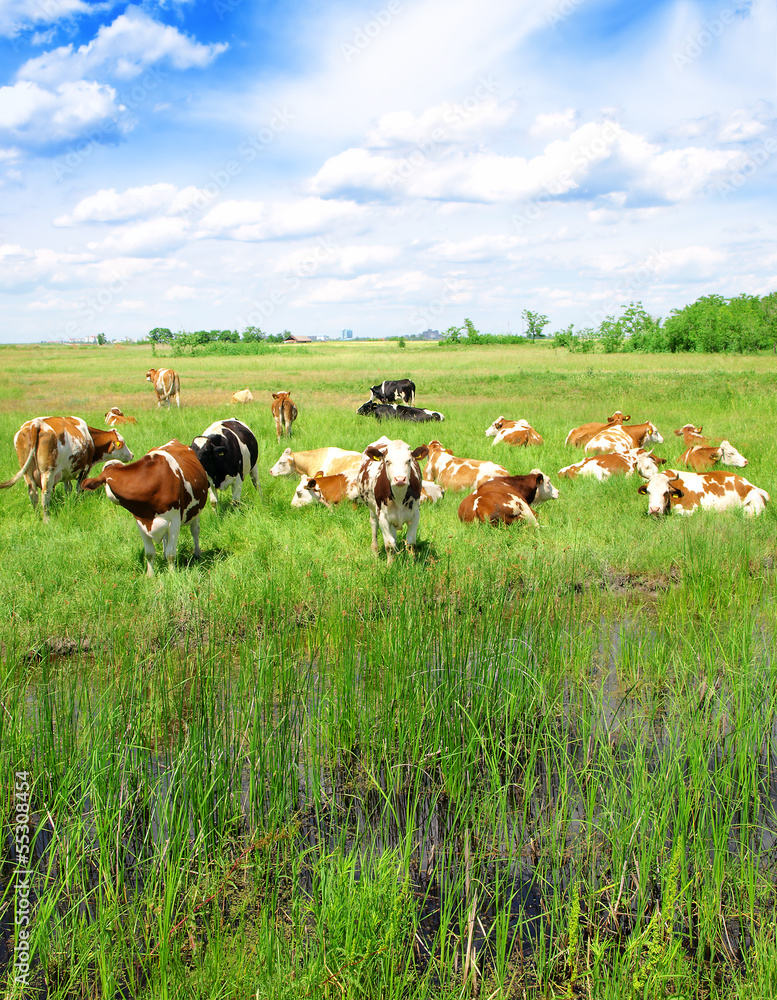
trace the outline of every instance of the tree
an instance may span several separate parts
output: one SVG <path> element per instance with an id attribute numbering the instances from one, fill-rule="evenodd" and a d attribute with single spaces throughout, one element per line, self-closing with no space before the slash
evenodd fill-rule
<path id="1" fill-rule="evenodd" d="M 543 337 L 542 331 L 549 322 L 548 316 L 524 309 L 521 314 L 526 326 L 526 335 L 534 341 L 536 337 Z"/>
<path id="2" fill-rule="evenodd" d="M 102 332 L 97 335 L 97 343 L 101 346 L 107 344 L 107 339 L 104 333 Z"/>
<path id="3" fill-rule="evenodd" d="M 406 342 L 404 337 L 399 337 L 397 343 L 398 348 L 401 349 L 405 349 L 406 347 Z"/>

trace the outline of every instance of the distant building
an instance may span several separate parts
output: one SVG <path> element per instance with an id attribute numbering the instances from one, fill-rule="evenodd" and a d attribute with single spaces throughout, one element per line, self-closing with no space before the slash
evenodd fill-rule
<path id="1" fill-rule="evenodd" d="M 420 338 L 423 340 L 440 340 L 440 334 L 438 330 L 427 329 L 420 334 Z"/>
<path id="2" fill-rule="evenodd" d="M 353 339 L 353 333 L 352 329 L 343 329 L 341 332 L 341 340 L 348 340 Z"/>
<path id="3" fill-rule="evenodd" d="M 284 340 L 284 344 L 298 344 L 303 343 L 305 344 L 313 342 L 311 337 L 301 334 L 289 334 Z"/>

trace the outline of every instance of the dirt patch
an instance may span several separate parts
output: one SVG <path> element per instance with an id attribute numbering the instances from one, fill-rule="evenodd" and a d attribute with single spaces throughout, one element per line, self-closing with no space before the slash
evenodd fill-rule
<path id="1" fill-rule="evenodd" d="M 681 579 L 680 571 L 676 567 L 672 567 L 668 572 L 656 574 L 632 573 L 625 571 L 606 570 L 604 575 L 602 587 L 612 593 L 622 595 L 638 593 L 651 594 L 662 592 L 679 583 Z"/>

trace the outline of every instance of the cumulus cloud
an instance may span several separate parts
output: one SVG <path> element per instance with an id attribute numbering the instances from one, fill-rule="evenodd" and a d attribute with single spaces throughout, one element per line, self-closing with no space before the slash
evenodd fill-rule
<path id="1" fill-rule="evenodd" d="M 25 148 L 46 149 L 70 142 L 109 119 L 115 119 L 124 108 L 116 102 L 116 92 L 111 86 L 80 80 L 61 84 L 52 90 L 46 89 L 31 81 L 23 81 L 11 86 L 0 87 L 0 142 L 15 143 Z"/>
<path id="2" fill-rule="evenodd" d="M 449 102 L 430 108 L 417 116 L 408 111 L 395 111 L 382 116 L 366 135 L 365 144 L 368 148 L 383 149 L 401 148 L 410 145 L 424 145 L 430 142 L 444 144 L 471 142 L 476 138 L 492 134 L 501 129 L 514 116 L 515 104 L 501 105 L 489 91 L 489 81 L 480 81 L 471 95 L 459 102 Z"/>
<path id="3" fill-rule="evenodd" d="M 529 158 L 499 154 L 489 151 L 442 151 L 417 149 L 405 157 L 392 156 L 360 147 L 351 148 L 327 160 L 309 184 L 311 191 L 325 198 L 348 197 L 357 200 L 411 198 L 444 201 L 499 203 L 531 199 L 541 195 L 546 198 L 574 197 L 587 199 L 612 191 L 626 191 L 628 204 L 643 205 L 684 201 L 700 193 L 732 163 L 737 152 L 692 146 L 667 150 L 621 127 L 616 121 L 608 120 L 600 123 L 588 122 L 575 129 L 567 138 L 552 140 L 539 155 Z"/>
<path id="4" fill-rule="evenodd" d="M 189 222 L 181 218 L 163 216 L 118 229 L 102 241 L 88 244 L 89 249 L 95 252 L 145 257 L 161 256 L 183 246 L 190 238 Z"/>
<path id="5" fill-rule="evenodd" d="M 578 118 L 578 112 L 573 108 L 568 108 L 558 112 L 542 113 L 537 116 L 529 129 L 529 134 L 534 137 L 545 139 L 552 139 L 567 136 L 575 129 Z"/>
<path id="6" fill-rule="evenodd" d="M 22 31 L 32 27 L 48 25 L 79 16 L 86 15 L 93 16 L 108 10 L 114 3 L 90 3 L 85 0 L 58 0 L 54 3 L 46 3 L 39 0 L 4 0 L 0 5 L 0 35 L 7 37 L 14 37 Z"/>
<path id="7" fill-rule="evenodd" d="M 119 193 L 113 188 L 101 190 L 81 200 L 71 212 L 54 220 L 56 226 L 71 226 L 81 223 L 98 223 L 123 222 L 142 219 L 161 214 L 179 215 L 208 204 L 210 199 L 208 193 L 193 186 L 180 189 L 169 183 L 161 183 L 128 189 Z"/>
<path id="8" fill-rule="evenodd" d="M 495 236 L 478 236 L 467 240 L 453 241 L 449 240 L 438 243 L 432 246 L 429 252 L 442 260 L 461 262 L 484 262 L 509 259 L 517 248 L 527 243 L 527 238 L 497 235 Z"/>
<path id="9" fill-rule="evenodd" d="M 30 60 L 19 69 L 18 78 L 37 81 L 51 86 L 65 81 L 93 77 L 107 71 L 119 79 L 130 79 L 140 74 L 148 67 L 163 61 L 168 62 L 174 69 L 204 68 L 229 47 L 225 44 L 202 44 L 182 33 L 178 29 L 155 20 L 138 7 L 130 6 L 109 25 L 102 26 L 92 41 L 75 49 L 72 44 L 57 48 Z"/>
<path id="10" fill-rule="evenodd" d="M 430 279 L 421 271 L 406 271 L 395 275 L 388 275 L 375 273 L 363 275 L 350 280 L 340 280 L 332 279 L 324 282 L 310 293 L 307 301 L 311 304 L 349 303 L 406 300 L 431 286 Z"/>
<path id="11" fill-rule="evenodd" d="M 275 267 L 276 272 L 296 274 L 303 277 L 312 272 L 319 276 L 336 276 L 351 277 L 389 267 L 400 257 L 401 252 L 399 247 L 380 245 L 369 245 L 335 246 L 323 247 L 303 248 L 280 258 Z"/>

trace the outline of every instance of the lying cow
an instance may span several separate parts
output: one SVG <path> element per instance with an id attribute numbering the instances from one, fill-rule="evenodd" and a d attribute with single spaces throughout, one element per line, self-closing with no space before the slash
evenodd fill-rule
<path id="1" fill-rule="evenodd" d="M 536 525 L 538 522 L 531 508 L 552 499 L 558 499 L 559 492 L 539 469 L 535 469 L 528 475 L 503 477 L 486 482 L 463 500 L 459 506 L 458 515 L 463 522 L 471 522 L 476 519 L 493 524 L 503 523 L 510 524 L 519 519 Z"/>
<path id="2" fill-rule="evenodd" d="M 314 478 L 303 474 L 292 498 L 291 505 L 298 508 L 313 503 L 320 503 L 329 507 L 346 499 L 351 500 L 359 499 L 358 485 L 355 475 L 341 473 L 333 476 L 324 476 L 319 473 Z M 444 490 L 436 484 L 422 479 L 420 502 L 435 503 L 444 496 Z"/>
<path id="3" fill-rule="evenodd" d="M 493 446 L 503 442 L 517 446 L 540 445 L 544 443 L 542 436 L 532 428 L 526 420 L 510 421 L 500 415 L 485 432 L 485 436 L 494 436 Z"/>
<path id="4" fill-rule="evenodd" d="M 587 442 L 595 435 L 613 426 L 619 426 L 631 419 L 631 415 L 625 415 L 622 411 L 618 410 L 608 417 L 606 423 L 588 423 L 572 429 L 568 434 L 564 444 L 579 447 L 584 447 Z"/>
<path id="5" fill-rule="evenodd" d="M 270 470 L 272 476 L 292 476 L 305 474 L 312 477 L 318 474 L 333 475 L 342 472 L 357 471 L 362 461 L 362 453 L 331 447 L 300 452 L 292 452 L 291 448 L 286 448 L 276 463 Z"/>
<path id="6" fill-rule="evenodd" d="M 414 422 L 443 421 L 445 416 L 438 411 L 434 411 L 400 404 L 394 404 L 380 403 L 373 398 L 360 406 L 357 411 L 357 415 L 370 415 L 378 419 L 400 419 Z"/>
<path id="7" fill-rule="evenodd" d="M 698 472 L 703 472 L 711 469 L 717 464 L 743 468 L 748 465 L 748 460 L 737 451 L 728 441 L 724 440 L 717 446 L 692 445 L 678 459 L 679 463 Z"/>
<path id="8" fill-rule="evenodd" d="M 682 514 L 690 514 L 700 508 L 722 510 L 734 507 L 742 507 L 745 514 L 752 516 L 762 513 L 769 498 L 769 494 L 737 474 L 720 471 L 703 474 L 673 470 L 669 469 L 652 477 L 638 488 L 638 493 L 648 496 L 648 513 L 652 515 L 665 515 L 673 511 Z"/>
<path id="9" fill-rule="evenodd" d="M 426 476 L 446 489 L 458 491 L 477 487 L 487 480 L 510 475 L 509 471 L 496 463 L 481 460 L 457 458 L 437 440 L 432 440 L 428 446 L 429 461 L 425 471 Z"/>
<path id="10" fill-rule="evenodd" d="M 711 444 L 710 440 L 702 435 L 702 426 L 697 427 L 691 423 L 687 423 L 680 428 L 674 430 L 674 434 L 683 438 L 686 448 L 695 445 L 707 445 Z"/>
<path id="11" fill-rule="evenodd" d="M 105 422 L 112 427 L 123 424 L 137 424 L 137 420 L 135 417 L 125 415 L 119 407 L 112 407 L 105 415 Z"/>
<path id="12" fill-rule="evenodd" d="M 372 550 L 375 555 L 379 552 L 377 537 L 378 527 L 382 533 L 388 564 L 392 562 L 396 549 L 397 530 L 407 524 L 406 545 L 409 554 L 413 557 L 420 515 L 421 477 L 419 461 L 427 456 L 429 448 L 423 443 L 412 451 L 408 444 L 400 440 L 370 445 L 364 451 L 358 474 L 359 497 L 369 507 L 372 537 Z"/>
<path id="13" fill-rule="evenodd" d="M 296 404 L 291 400 L 289 391 L 279 391 L 272 393 L 271 411 L 275 422 L 276 436 L 278 440 L 283 436 L 291 437 L 293 423 L 297 418 L 298 412 Z"/>
<path id="14" fill-rule="evenodd" d="M 334 475 L 324 476 L 321 471 L 312 477 L 303 473 L 291 501 L 292 506 L 298 508 L 314 503 L 320 503 L 329 508 L 333 505 L 346 500 L 357 500 L 359 492 L 355 472 L 347 474 L 339 473 Z"/>
<path id="15" fill-rule="evenodd" d="M 254 398 L 249 388 L 237 391 L 232 394 L 231 401 L 232 404 L 247 404 L 253 401 Z"/>
<path id="16" fill-rule="evenodd" d="M 585 453 L 592 455 L 616 452 L 622 453 L 651 444 L 662 444 L 664 439 L 653 422 L 649 421 L 641 424 L 625 427 L 621 425 L 614 425 L 602 431 L 590 438 L 584 446 Z"/>
<path id="17" fill-rule="evenodd" d="M 66 492 L 70 491 L 71 480 L 76 480 L 78 492 L 94 464 L 104 461 L 109 455 L 115 460 L 132 461 L 133 455 L 116 429 L 105 430 L 89 427 L 83 419 L 71 416 L 38 418 L 25 422 L 13 438 L 20 466 L 19 472 L 9 480 L 0 484 L 0 488 L 9 488 L 24 476 L 33 508 L 37 507 L 39 489 L 42 493 L 43 520 L 48 520 L 52 492 L 57 483 L 62 481 Z"/>
<path id="18" fill-rule="evenodd" d="M 194 557 L 199 559 L 199 515 L 206 503 L 208 492 L 207 474 L 192 450 L 175 439 L 151 451 L 136 462 L 126 466 L 114 461 L 108 462 L 99 476 L 84 481 L 84 489 L 93 490 L 103 485 L 110 500 L 130 511 L 135 518 L 145 549 L 148 576 L 152 577 L 156 543 L 162 543 L 165 557 L 172 569 L 182 524 L 189 524 L 194 544 Z"/>
<path id="19" fill-rule="evenodd" d="M 232 487 L 232 503 L 239 503 L 244 480 L 250 475 L 255 488 L 260 491 L 256 465 L 258 457 L 258 443 L 253 433 L 246 424 L 235 418 L 213 423 L 199 436 L 194 438 L 191 447 L 206 472 L 209 483 L 209 496 L 214 509 L 217 504 L 217 490 Z"/>
<path id="20" fill-rule="evenodd" d="M 166 369 L 150 369 L 147 373 L 146 380 L 152 383 L 156 393 L 158 407 L 161 407 L 163 402 L 167 402 L 168 408 L 171 404 L 171 399 L 175 399 L 176 404 L 180 408 L 180 378 L 174 370 L 165 368 Z"/>
<path id="21" fill-rule="evenodd" d="M 643 449 L 637 449 L 629 452 L 590 456 L 581 461 L 560 469 L 558 475 L 565 478 L 573 479 L 579 477 L 592 476 L 602 482 L 614 475 L 630 476 L 636 472 L 647 480 L 659 471 L 658 466 L 666 462 Z"/>
<path id="22" fill-rule="evenodd" d="M 416 385 L 408 378 L 397 380 L 384 380 L 381 384 L 370 387 L 372 398 L 380 402 L 389 403 L 402 401 L 412 406 L 414 402 Z"/>

